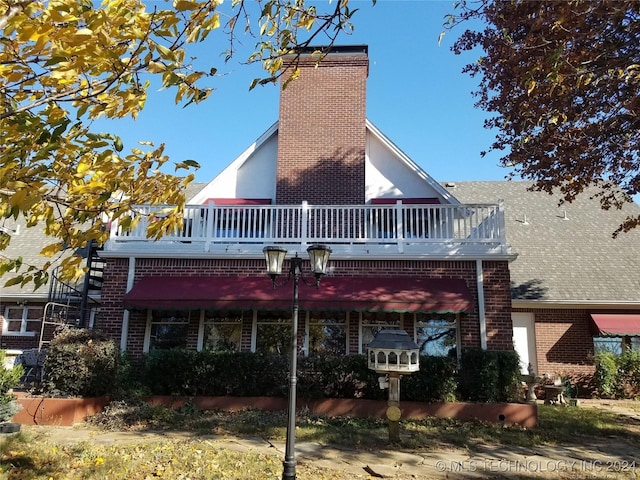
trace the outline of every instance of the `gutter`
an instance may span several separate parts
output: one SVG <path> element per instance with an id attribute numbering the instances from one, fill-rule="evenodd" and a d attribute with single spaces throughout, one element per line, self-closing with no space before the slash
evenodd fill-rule
<path id="1" fill-rule="evenodd" d="M 512 299 L 512 309 L 538 309 L 542 308 L 549 309 L 566 309 L 570 308 L 585 309 L 607 309 L 630 310 L 636 310 L 640 309 L 640 301 L 588 300 L 530 300 Z"/>

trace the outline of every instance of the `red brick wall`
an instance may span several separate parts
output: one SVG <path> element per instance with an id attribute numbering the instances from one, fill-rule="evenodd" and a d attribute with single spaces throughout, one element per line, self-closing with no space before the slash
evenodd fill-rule
<path id="1" fill-rule="evenodd" d="M 305 200 L 312 204 L 364 204 L 365 186 L 364 176 L 366 131 L 366 80 L 368 72 L 368 56 L 363 53 L 328 55 L 316 69 L 316 60 L 306 57 L 301 60 L 299 78 L 289 83 L 281 92 L 278 137 L 276 204 L 298 204 Z"/>
<path id="2" fill-rule="evenodd" d="M 487 350 L 513 350 L 513 329 L 511 313 L 510 274 L 507 262 L 483 262 L 485 309 L 487 336 Z"/>
<path id="3" fill-rule="evenodd" d="M 377 260 L 373 261 L 351 260 L 334 260 L 330 264 L 335 276 L 347 277 L 351 276 L 378 277 L 409 276 L 435 278 L 456 278 L 465 280 L 476 305 L 471 313 L 460 315 L 461 347 L 480 347 L 475 261 Z M 226 276 L 231 275 L 264 276 L 264 263 L 262 259 L 242 260 L 195 259 L 137 259 L 135 279 L 155 275 L 177 275 Z M 505 291 L 508 292 L 508 266 L 506 262 L 489 262 L 485 268 L 485 299 L 487 303 L 487 325 L 489 334 L 488 349 L 512 349 L 512 338 L 509 302 L 505 300 Z M 119 342 L 123 313 L 122 300 L 125 290 L 128 261 L 123 259 L 109 259 L 105 268 L 105 282 L 103 287 L 101 319 L 99 326 Z M 142 351 L 146 318 L 146 312 L 132 311 L 130 315 L 129 332 L 127 349 L 134 355 L 140 355 Z M 356 353 L 358 349 L 359 315 L 352 311 L 349 322 L 349 353 Z M 250 350 L 252 314 L 246 313 L 243 324 L 242 350 Z M 404 327 L 412 334 L 413 324 L 405 315 Z M 189 336 L 190 346 L 195 347 L 197 331 Z M 304 333 L 304 322 L 300 323 L 300 331 Z"/>
<path id="4" fill-rule="evenodd" d="M 593 335 L 590 329 L 590 312 L 586 310 L 570 309 L 518 309 L 517 312 L 533 312 L 535 320 L 536 352 L 539 375 L 547 374 L 552 375 L 563 374 L 577 376 L 586 375 L 590 376 L 594 373 L 593 356 Z"/>
<path id="5" fill-rule="evenodd" d="M 123 314 L 122 299 L 126 291 L 128 269 L 129 263 L 127 259 L 108 259 L 105 263 L 103 276 L 104 280 L 101 292 L 101 309 L 99 321 L 94 327 L 103 331 L 114 339 L 119 345 Z M 142 332 L 144 332 L 144 314 L 137 312 L 132 312 L 130 317 L 143 317 L 142 319 L 138 318 L 136 323 L 142 323 Z M 140 351 L 142 348 L 142 336 L 140 342 Z M 137 350 L 132 346 L 131 351 Z"/>

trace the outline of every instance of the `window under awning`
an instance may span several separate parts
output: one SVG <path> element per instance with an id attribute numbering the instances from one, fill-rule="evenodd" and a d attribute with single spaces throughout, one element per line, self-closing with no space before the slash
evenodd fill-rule
<path id="1" fill-rule="evenodd" d="M 473 299 L 463 279 L 432 279 L 405 277 L 371 278 L 323 277 L 319 289 L 300 285 L 299 294 L 300 309 L 318 311 L 373 311 L 455 313 L 473 311 Z M 140 279 L 124 297 L 124 306 L 128 309 L 186 309 L 289 310 L 292 305 L 292 286 L 273 289 L 271 280 L 267 277 L 193 276 L 148 276 Z"/>
<path id="2" fill-rule="evenodd" d="M 591 317 L 595 325 L 598 336 L 640 336 L 640 314 L 591 314 Z"/>

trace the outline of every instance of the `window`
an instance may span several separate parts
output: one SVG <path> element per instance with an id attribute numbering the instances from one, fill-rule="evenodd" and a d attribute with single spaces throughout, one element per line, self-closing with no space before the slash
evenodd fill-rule
<path id="1" fill-rule="evenodd" d="M 396 329 L 400 328 L 400 313 L 374 312 L 362 312 L 361 317 L 360 344 L 361 353 L 366 353 L 367 346 L 375 337 L 380 330 L 385 329 Z"/>
<path id="2" fill-rule="evenodd" d="M 346 313 L 334 312 L 309 312 L 307 332 L 307 338 L 308 346 L 307 351 L 309 355 L 318 354 L 345 355 L 346 351 L 347 341 Z"/>
<path id="3" fill-rule="evenodd" d="M 457 325 L 458 319 L 456 314 L 422 314 L 415 314 L 415 338 L 420 350 L 420 355 L 439 356 L 446 356 L 457 357 L 459 354 L 458 347 L 459 343 Z"/>
<path id="4" fill-rule="evenodd" d="M 4 311 L 2 332 L 3 335 L 26 336 L 34 336 L 40 332 L 43 309 L 40 307 L 20 305 L 14 306 L 7 306 Z"/>
<path id="5" fill-rule="evenodd" d="M 145 342 L 144 352 L 155 349 L 187 348 L 187 336 L 191 311 L 152 311 L 148 318 L 147 332 L 148 336 Z"/>
<path id="6" fill-rule="evenodd" d="M 594 337 L 593 341 L 594 343 L 594 353 L 599 354 L 597 353 L 609 352 L 617 355 L 621 355 L 625 349 L 640 350 L 640 337 L 636 336 L 627 336 L 623 337 Z"/>
<path id="7" fill-rule="evenodd" d="M 242 312 L 224 312 L 226 313 L 205 311 L 204 316 L 202 342 L 202 349 L 220 351 L 239 351 L 241 345 L 242 323 Z"/>
<path id="8" fill-rule="evenodd" d="M 290 314 L 284 313 L 258 312 L 256 324 L 256 339 L 255 352 L 267 353 L 284 354 L 288 353 L 291 346 L 291 319 Z"/>

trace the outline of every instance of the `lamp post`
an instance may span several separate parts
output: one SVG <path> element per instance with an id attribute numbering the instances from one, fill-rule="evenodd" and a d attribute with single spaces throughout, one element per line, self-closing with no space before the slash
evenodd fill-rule
<path id="1" fill-rule="evenodd" d="M 296 476 L 295 439 L 297 367 L 297 347 L 298 313 L 299 309 L 298 300 L 298 283 L 301 278 L 305 284 L 319 286 L 320 280 L 326 272 L 331 249 L 323 245 L 312 245 L 307 250 L 310 260 L 311 270 L 315 277 L 315 283 L 308 283 L 302 275 L 302 258 L 298 257 L 297 251 L 294 257 L 290 259 L 290 266 L 285 285 L 293 277 L 292 325 L 291 332 L 290 374 L 285 455 L 283 463 L 283 480 L 294 480 Z M 287 250 L 283 247 L 273 246 L 268 246 L 263 249 L 267 266 L 267 273 L 271 278 L 274 290 L 277 286 L 283 286 L 276 283 L 278 276 L 282 274 L 282 267 Z"/>

